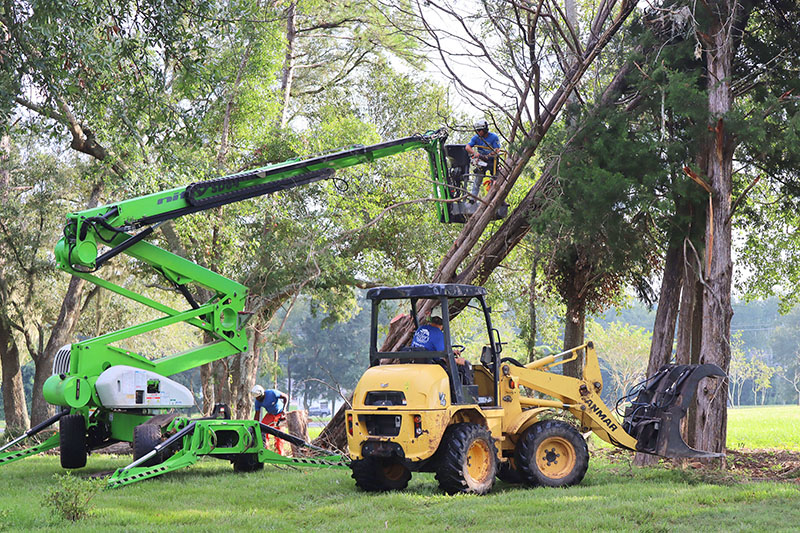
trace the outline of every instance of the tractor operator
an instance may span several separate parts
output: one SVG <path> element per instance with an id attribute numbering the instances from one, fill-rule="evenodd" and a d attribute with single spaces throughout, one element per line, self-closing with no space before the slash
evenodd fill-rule
<path id="1" fill-rule="evenodd" d="M 479 119 L 474 124 L 475 134 L 465 147 L 473 162 L 475 174 L 471 192 L 472 196 L 477 197 L 487 171 L 491 172 L 492 180 L 496 174 L 497 158 L 500 152 L 500 144 L 499 137 L 494 133 L 489 132 L 488 123 L 485 119 Z"/>
<path id="2" fill-rule="evenodd" d="M 254 410 L 255 409 L 254 419 L 258 421 L 261 408 L 266 411 L 260 423 L 273 427 L 277 429 L 282 421 L 285 420 L 285 409 L 288 405 L 289 399 L 286 394 L 276 389 L 264 389 L 261 385 L 256 385 L 251 389 L 251 393 L 255 398 Z M 275 449 L 278 454 L 283 455 L 283 441 L 277 437 L 273 436 L 275 440 Z M 268 440 L 268 435 L 264 437 Z"/>
<path id="3" fill-rule="evenodd" d="M 443 352 L 445 348 L 442 317 L 432 315 L 428 324 L 420 326 L 416 331 L 412 339 L 411 348 L 432 351 Z M 472 369 L 471 365 L 465 358 L 460 356 L 460 350 L 454 350 L 455 361 L 463 384 L 472 384 Z M 440 359 L 436 362 L 444 363 L 444 359 Z"/>

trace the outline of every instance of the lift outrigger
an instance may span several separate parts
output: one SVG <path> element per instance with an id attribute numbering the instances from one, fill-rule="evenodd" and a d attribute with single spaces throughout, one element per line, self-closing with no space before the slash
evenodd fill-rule
<path id="1" fill-rule="evenodd" d="M 166 420 L 160 416 L 167 410 L 191 408 L 195 402 L 189 389 L 167 377 L 248 349 L 245 327 L 250 315 L 244 308 L 249 288 L 146 241 L 159 225 L 178 217 L 331 178 L 337 170 L 420 148 L 427 153 L 437 215 L 442 223 L 464 222 L 476 207 L 461 194 L 470 169 L 463 145 L 445 145 L 447 131 L 439 130 L 368 146 L 355 146 L 324 155 L 272 165 L 68 214 L 63 236 L 54 249 L 58 268 L 162 313 L 162 317 L 63 347 L 55 356 L 52 376 L 44 382 L 44 398 L 62 411 L 0 448 L 0 466 L 59 446 L 62 468 L 85 467 L 88 452 L 120 441 L 133 443 L 135 461 L 112 476 L 111 484 L 118 486 L 193 464 L 199 456 L 210 455 L 231 460 L 237 470 L 254 469 L 265 462 L 315 464 L 306 459 L 285 459 L 263 447 L 263 433 L 277 431 L 253 421 L 233 420 L 224 417 L 196 420 L 182 417 Z M 178 310 L 96 275 L 97 270 L 122 252 L 154 269 L 185 298 L 188 307 Z M 180 322 L 187 323 L 212 338 L 211 342 L 155 360 L 112 344 Z M 36 445 L 16 450 L 11 449 L 58 422 L 59 432 Z M 322 466 L 340 466 L 344 459 L 327 451 L 315 450 L 326 455 L 316 463 Z M 197 301 L 193 288 L 199 285 L 213 295 L 205 302 Z M 498 210 L 493 216 L 503 218 L 505 210 Z M 284 440 L 298 439 L 282 433 Z M 300 440 L 297 445 L 314 448 Z"/>

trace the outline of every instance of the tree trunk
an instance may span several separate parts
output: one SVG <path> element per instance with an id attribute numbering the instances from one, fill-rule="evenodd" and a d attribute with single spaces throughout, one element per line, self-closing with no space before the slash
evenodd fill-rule
<path id="1" fill-rule="evenodd" d="M 302 439 L 307 442 L 309 441 L 308 430 L 308 426 L 309 420 L 307 411 L 303 410 L 295 410 L 287 413 L 287 419 L 288 433 Z M 306 448 L 291 444 L 292 454 L 293 457 L 301 457 L 305 456 L 308 449 Z"/>
<path id="2" fill-rule="evenodd" d="M 232 357 L 218 360 L 211 363 L 212 367 L 214 394 L 216 403 L 222 403 L 231 406 L 232 395 L 231 392 L 231 375 L 229 369 L 229 363 Z"/>
<path id="3" fill-rule="evenodd" d="M 19 359 L 19 350 L 14 338 L 10 323 L 3 316 L 0 320 L 0 368 L 2 368 L 2 391 L 4 406 L 4 414 L 7 431 L 13 436 L 29 428 L 29 420 Z"/>
<path id="4" fill-rule="evenodd" d="M 234 386 L 231 391 L 233 404 L 232 409 L 234 418 L 248 418 L 252 404 L 250 391 L 255 384 L 257 378 L 262 336 L 261 331 L 257 327 L 250 330 L 248 351 L 231 357 L 232 379 Z"/>
<path id="5" fill-rule="evenodd" d="M 291 90 L 294 76 L 295 59 L 294 54 L 294 48 L 297 34 L 296 23 L 296 1 L 291 1 L 287 9 L 286 20 L 286 50 L 280 88 L 283 99 L 280 127 L 284 128 L 288 125 Z"/>
<path id="6" fill-rule="evenodd" d="M 212 368 L 212 363 L 208 363 L 200 366 L 201 386 L 203 401 L 202 411 L 204 416 L 209 416 L 213 410 L 213 407 L 216 402 L 216 398 L 214 392 L 214 378 Z"/>
<path id="7" fill-rule="evenodd" d="M 576 294 L 572 294 L 567 297 L 566 305 L 567 305 L 564 335 L 564 343 L 563 347 L 564 351 L 571 349 L 584 343 L 585 333 L 585 321 L 586 303 L 584 298 Z M 563 371 L 564 375 L 579 378 L 583 377 L 584 362 L 585 364 L 583 350 L 581 350 L 576 360 L 567 362 L 563 366 Z"/>
<path id="8" fill-rule="evenodd" d="M 706 245 L 708 259 L 703 298 L 703 314 L 700 362 L 717 364 L 727 374 L 731 355 L 730 342 L 732 261 L 731 252 L 731 213 L 733 137 L 726 127 L 724 117 L 732 108 L 730 79 L 735 48 L 735 34 L 742 19 L 743 9 L 737 2 L 715 2 L 707 38 L 706 64 L 708 79 L 708 93 L 711 137 L 709 141 L 706 173 L 712 192 L 712 200 L 706 233 Z M 699 386 L 697 398 L 696 443 L 701 449 L 716 452 L 725 452 L 727 417 L 727 388 L 705 379 Z"/>
<path id="9" fill-rule="evenodd" d="M 352 402 L 352 393 L 334 415 L 331 420 L 326 426 L 321 433 L 312 443 L 316 446 L 328 449 L 337 452 L 346 453 L 347 449 L 347 437 L 345 427 L 345 411 L 349 409 Z"/>
<path id="10" fill-rule="evenodd" d="M 538 266 L 538 262 L 536 258 L 532 261 L 529 289 L 529 327 L 527 343 L 527 349 L 528 353 L 527 358 L 528 362 L 534 361 L 536 356 L 535 350 L 537 331 L 537 317 L 535 303 L 536 305 L 536 273 Z"/>
<path id="11" fill-rule="evenodd" d="M 676 350 L 676 364 L 690 364 L 692 355 L 692 351 L 694 344 L 694 334 L 696 323 L 694 322 L 697 308 L 702 306 L 702 301 L 698 297 L 696 289 L 696 285 L 700 279 L 691 259 L 684 266 L 684 276 L 682 282 L 682 289 L 680 301 L 680 309 L 678 321 L 677 341 Z"/>
<path id="12" fill-rule="evenodd" d="M 680 299 L 683 279 L 683 250 L 679 243 L 673 242 L 666 253 L 664 270 L 655 320 L 651 347 L 647 372 L 647 376 L 651 376 L 662 366 L 668 363 L 671 359 Z"/>
<path id="13" fill-rule="evenodd" d="M 679 243 L 680 239 L 673 239 L 665 257 L 665 264 L 655 320 L 647 372 L 648 377 L 653 375 L 657 370 L 670 361 L 672 354 L 672 350 L 681 293 L 681 287 L 683 279 L 683 251 Z M 637 452 L 634 458 L 634 464 L 638 466 L 647 466 L 656 464 L 658 460 L 656 456 Z"/>

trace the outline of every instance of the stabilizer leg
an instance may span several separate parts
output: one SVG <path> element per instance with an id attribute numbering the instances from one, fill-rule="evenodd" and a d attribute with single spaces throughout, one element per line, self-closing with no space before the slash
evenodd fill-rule
<path id="1" fill-rule="evenodd" d="M 694 400 L 699 381 L 707 377 L 725 377 L 725 373 L 715 364 L 704 364 L 702 365 L 665 365 L 652 377 L 638 393 L 636 400 L 626 409 L 623 429 L 637 440 L 637 451 L 672 458 L 713 458 L 722 456 L 722 454 L 693 449 L 686 444 L 680 433 L 680 423 Z"/>
<path id="2" fill-rule="evenodd" d="M 52 417 L 44 421 L 28 430 L 19 437 L 0 447 L 0 458 L 0 466 L 10 463 L 17 460 L 49 450 L 58 446 L 60 441 L 58 433 L 54 434 L 43 442 L 35 446 L 21 450 L 9 452 L 3 452 L 16 444 L 36 434 L 59 421 L 61 417 L 70 413 L 70 409 L 64 409 Z"/>
<path id="3" fill-rule="evenodd" d="M 119 469 L 109 478 L 107 487 L 112 488 L 122 486 L 153 477 L 172 471 L 192 465 L 198 461 L 198 455 L 193 445 L 185 446 L 174 455 L 165 461 L 156 465 L 144 467 L 138 466 L 146 462 L 165 448 L 172 446 L 177 446 L 178 441 L 194 432 L 196 422 L 192 422 L 162 443 L 156 445 L 154 449 L 125 467 Z"/>

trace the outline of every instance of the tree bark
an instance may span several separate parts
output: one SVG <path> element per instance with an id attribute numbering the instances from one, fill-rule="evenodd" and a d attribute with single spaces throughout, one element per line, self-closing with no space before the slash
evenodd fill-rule
<path id="1" fill-rule="evenodd" d="M 311 442 L 316 446 L 324 448 L 337 452 L 346 453 L 347 447 L 347 437 L 345 427 L 345 411 L 350 408 L 353 398 L 351 394 L 333 416 L 331 420 L 326 426 L 317 438 Z"/>
<path id="2" fill-rule="evenodd" d="M 535 304 L 536 302 L 536 277 L 538 266 L 538 261 L 535 256 L 531 266 L 531 272 L 529 286 L 529 329 L 527 343 L 527 348 L 528 354 L 527 358 L 528 362 L 534 361 L 536 355 L 535 351 L 537 332 L 537 317 Z"/>
<path id="3" fill-rule="evenodd" d="M 712 191 L 712 200 L 706 232 L 706 246 L 708 253 L 707 273 L 704 284 L 702 334 L 700 354 L 700 363 L 715 363 L 727 373 L 730 362 L 730 324 L 733 313 L 730 294 L 732 278 L 731 231 L 732 160 L 735 143 L 732 135 L 726 127 L 725 116 L 732 108 L 733 99 L 730 84 L 737 32 L 744 17 L 744 8 L 735 1 L 710 3 L 711 24 L 706 39 L 706 64 L 708 80 L 708 97 L 711 135 L 707 144 L 708 154 L 705 173 Z M 705 380 L 699 386 L 697 397 L 696 444 L 702 449 L 715 452 L 725 452 L 727 417 L 727 387 Z"/>
<path id="4" fill-rule="evenodd" d="M 29 428 L 29 420 L 19 359 L 19 349 L 13 335 L 13 331 L 9 322 L 5 317 L 0 317 L 0 368 L 2 368 L 2 392 L 4 404 L 4 414 L 7 431 L 12 435 L 18 434 Z"/>
<path id="5" fill-rule="evenodd" d="M 302 439 L 307 442 L 309 441 L 308 430 L 308 426 L 309 420 L 307 411 L 303 410 L 295 410 L 287 413 L 287 419 L 288 433 Z M 291 443 L 292 457 L 301 457 L 305 456 L 308 449 Z"/>
<path id="6" fill-rule="evenodd" d="M 676 321 L 678 314 L 683 276 L 683 251 L 681 245 L 673 240 L 665 255 L 665 264 L 654 325 L 647 375 L 652 376 L 660 367 L 669 362 L 672 356 L 673 341 L 675 337 Z"/>
<path id="7" fill-rule="evenodd" d="M 262 335 L 258 327 L 251 329 L 248 351 L 231 357 L 232 379 L 234 386 L 232 390 L 232 398 L 233 402 L 232 409 L 234 418 L 244 419 L 249 417 L 252 406 L 250 391 L 256 382 L 262 341 Z"/>
<path id="8" fill-rule="evenodd" d="M 571 294 L 567 294 L 566 303 L 567 308 L 565 318 L 564 342 L 563 349 L 565 351 L 574 348 L 584 343 L 585 331 L 586 299 L 570 290 Z M 579 378 L 583 377 L 584 362 L 584 354 L 582 349 L 575 360 L 566 362 L 563 366 L 563 375 Z"/>
<path id="9" fill-rule="evenodd" d="M 295 62 L 295 43 L 297 34 L 296 21 L 296 17 L 297 1 L 291 1 L 287 9 L 286 20 L 286 49 L 280 87 L 281 93 L 283 97 L 280 128 L 284 128 L 287 126 L 289 117 L 289 108 L 291 97 L 291 90 L 294 78 Z"/>

